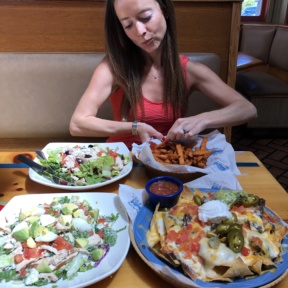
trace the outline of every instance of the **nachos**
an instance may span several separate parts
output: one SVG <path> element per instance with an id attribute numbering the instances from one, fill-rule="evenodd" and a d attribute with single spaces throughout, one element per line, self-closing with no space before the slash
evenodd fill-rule
<path id="1" fill-rule="evenodd" d="M 235 191 L 223 190 L 212 193 L 205 193 L 196 189 L 192 192 L 186 185 L 177 204 L 177 205 L 169 209 L 159 210 L 159 204 L 156 208 L 146 236 L 149 247 L 154 253 L 175 267 L 181 266 L 185 274 L 189 276 L 192 280 L 232 282 L 236 277 L 254 277 L 269 271 L 274 271 L 278 268 L 275 263 L 282 261 L 281 243 L 287 232 L 287 226 L 280 223 L 278 218 L 268 213 L 265 207 L 265 200 L 253 194 L 248 194 L 244 191 Z"/>

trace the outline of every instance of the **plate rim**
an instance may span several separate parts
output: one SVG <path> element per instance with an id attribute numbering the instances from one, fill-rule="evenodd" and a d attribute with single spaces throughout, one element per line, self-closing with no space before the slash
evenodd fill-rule
<path id="1" fill-rule="evenodd" d="M 21 202 L 22 199 L 27 198 L 43 198 L 43 201 L 36 203 L 40 204 L 49 201 L 54 197 L 68 196 L 69 197 L 74 196 L 78 196 L 84 200 L 89 196 L 90 198 L 95 196 L 95 201 L 98 202 L 97 198 L 101 197 L 103 201 L 107 199 L 115 204 L 114 204 L 115 210 L 119 211 L 124 223 L 127 225 L 127 230 L 125 232 L 127 238 L 126 245 L 122 245 L 118 250 L 122 252 L 122 256 L 119 257 L 120 261 L 109 271 L 97 277 L 96 281 L 92 279 L 85 282 L 77 283 L 73 283 L 73 279 L 71 280 L 62 280 L 62 278 L 58 284 L 56 281 L 55 285 L 63 283 L 65 286 L 60 287 L 67 287 L 68 284 L 70 288 L 80 288 L 89 286 L 98 282 L 108 277 L 119 270 L 121 266 L 126 258 L 130 248 L 131 242 L 129 231 L 130 224 L 128 215 L 126 209 L 117 193 L 109 192 L 79 192 L 75 191 L 70 193 L 66 192 L 52 193 L 39 193 L 31 194 L 17 195 L 11 198 L 3 208 L 0 212 L 0 217 L 3 215 L 7 215 L 9 212 L 13 214 L 18 213 L 11 210 L 10 206 L 14 204 L 14 202 Z M 18 287 L 20 288 L 25 287 L 29 287 L 22 284 L 14 284 L 10 282 L 6 282 L 7 287 L 14 288 Z M 51 283 L 40 287 L 50 287 Z M 117 208 L 116 204 L 121 207 L 121 211 Z M 85 273 L 94 270 L 92 269 L 82 273 Z M 39 286 L 32 285 L 31 287 L 37 287 Z M 35 200 L 31 206 L 35 205 Z M 116 198 L 117 203 L 115 203 Z"/>
<path id="2" fill-rule="evenodd" d="M 154 266 L 145 256 L 142 252 L 135 238 L 134 226 L 137 224 L 139 225 L 142 223 L 135 223 L 138 215 L 142 209 L 146 209 L 153 208 L 149 202 L 146 202 L 143 206 L 139 211 L 133 223 L 131 223 L 129 230 L 130 240 L 133 246 L 137 253 L 144 262 L 157 274 L 164 280 L 176 287 L 183 288 L 188 288 L 195 287 L 172 278 L 165 274 Z M 252 286 L 250 287 L 267 288 L 274 286 L 288 275 L 288 267 L 284 272 L 271 282 L 267 282 L 260 286 Z M 265 207 L 270 213 L 274 214 L 283 225 L 287 225 L 283 219 L 275 212 L 268 207 L 266 205 Z M 220 286 L 218 282 L 206 282 L 209 283 L 215 283 L 215 285 L 220 287 L 225 284 L 225 287 L 229 288 L 228 283 L 220 283 Z M 217 191 L 214 189 L 196 188 L 205 191 Z M 196 287 L 205 287 L 209 288 L 209 286 L 200 286 L 194 281 Z M 238 285 L 244 284 L 241 281 Z M 183 273 L 182 271 L 182 275 L 188 277 Z M 248 286 L 243 286 L 244 288 L 248 288 Z M 207 283 L 201 280 L 203 283 Z M 170 267 L 168 264 L 167 262 L 167 266 Z M 147 249 L 149 249 L 148 247 L 147 245 Z M 162 262 L 165 263 L 165 261 Z M 153 211 L 152 214 L 153 216 Z M 147 214 L 146 217 L 147 219 Z"/>
<path id="3" fill-rule="evenodd" d="M 121 146 L 121 148 L 127 150 L 127 156 L 129 156 L 129 163 L 125 167 L 127 168 L 125 172 L 121 175 L 119 175 L 111 179 L 101 183 L 84 186 L 71 186 L 59 185 L 52 182 L 38 174 L 30 167 L 28 174 L 30 179 L 35 182 L 39 184 L 53 188 L 64 190 L 77 191 L 83 191 L 87 190 L 96 189 L 113 183 L 121 179 L 130 174 L 132 170 L 133 166 L 133 161 L 131 153 L 128 148 L 124 142 L 67 142 L 50 142 L 41 149 L 47 156 L 46 151 L 51 145 L 55 145 L 55 149 L 59 144 L 59 147 L 66 145 L 72 146 L 79 145 L 91 145 L 98 144 L 102 146 Z M 37 155 L 33 160 L 39 163 Z"/>

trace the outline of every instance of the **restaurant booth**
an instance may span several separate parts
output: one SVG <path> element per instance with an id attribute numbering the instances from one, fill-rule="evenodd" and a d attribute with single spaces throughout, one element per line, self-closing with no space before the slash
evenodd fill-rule
<path id="1" fill-rule="evenodd" d="M 95 139 L 70 136 L 68 124 L 73 110 L 77 102 L 77 94 L 81 97 L 95 66 L 103 56 L 104 48 L 103 26 L 105 0 L 63 1 L 43 0 L 45 1 L 0 1 L 0 62 L 5 64 L 0 66 L 1 107 L 0 120 L 0 201 L 3 206 L 15 196 L 65 192 L 58 189 L 40 184 L 29 179 L 29 168 L 18 160 L 17 155 L 21 153 L 32 159 L 36 158 L 35 149 L 41 149 L 51 142 L 68 142 L 91 143 Z M 196 60 L 208 65 L 231 87 L 235 87 L 240 26 L 241 0 L 174 0 L 177 22 L 179 50 Z M 288 221 L 288 199 L 286 193 L 253 152 L 235 152 L 235 160 L 241 175 L 236 176 L 244 190 L 264 198 L 267 206 L 286 222 Z M 142 288 L 155 287 L 190 287 L 174 279 L 168 278 L 156 270 L 148 268 L 147 261 L 135 244 L 133 236 L 130 231 L 132 244 L 122 265 L 114 274 L 88 287 L 137 287 Z M 119 185 L 123 184 L 142 190 L 149 178 L 145 172 L 144 166 L 135 161 L 131 173 L 120 180 L 105 186 L 94 189 L 89 192 L 118 193 Z M 273 287 L 283 288 L 288 286 L 287 270 L 273 282 Z M 231 139 L 231 127 L 218 127 L 226 136 L 228 144 Z M 103 117 L 111 117 L 111 111 L 107 103 L 101 111 Z M 204 103 L 202 109 L 213 109 Z M 69 93 L 75 98 L 69 102 Z"/>

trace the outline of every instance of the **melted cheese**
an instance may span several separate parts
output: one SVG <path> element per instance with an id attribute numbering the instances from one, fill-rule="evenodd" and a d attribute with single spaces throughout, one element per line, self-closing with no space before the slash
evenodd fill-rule
<path id="1" fill-rule="evenodd" d="M 216 266 L 230 266 L 231 264 L 239 255 L 238 253 L 235 253 L 224 244 L 222 243 L 221 242 L 217 250 L 210 247 L 208 243 L 209 239 L 207 238 L 202 238 L 200 242 L 201 245 L 200 250 L 198 254 L 204 259 L 205 264 L 205 269 L 211 269 Z"/>

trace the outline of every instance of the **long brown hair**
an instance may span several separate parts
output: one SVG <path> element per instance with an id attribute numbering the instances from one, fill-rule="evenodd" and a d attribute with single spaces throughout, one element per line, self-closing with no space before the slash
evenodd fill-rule
<path id="1" fill-rule="evenodd" d="M 116 14 L 114 7 L 115 0 L 106 0 L 105 29 L 106 52 L 109 65 L 117 84 L 124 90 L 124 97 L 119 112 L 126 120 L 131 109 L 135 121 L 137 117 L 136 112 L 137 103 L 140 103 L 143 111 L 143 101 L 141 87 L 142 79 L 144 75 L 144 69 L 146 61 L 141 49 L 130 40 L 125 33 L 123 28 Z M 187 106 L 186 86 L 182 66 L 180 62 L 177 40 L 176 22 L 174 8 L 172 0 L 156 0 L 159 4 L 161 9 L 166 20 L 167 26 L 167 30 L 162 43 L 163 48 L 162 55 L 162 63 L 164 70 L 164 97 L 163 101 L 166 112 L 169 102 L 173 106 L 174 118 L 179 117 L 176 112 L 180 110 L 184 113 Z"/>

